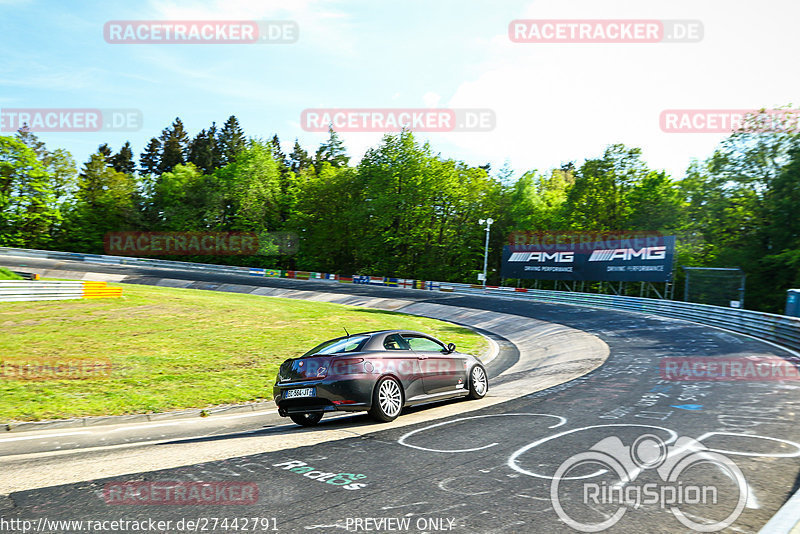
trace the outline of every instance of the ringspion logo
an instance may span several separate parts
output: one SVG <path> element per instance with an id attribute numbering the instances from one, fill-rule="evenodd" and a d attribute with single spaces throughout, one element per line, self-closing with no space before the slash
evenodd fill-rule
<path id="1" fill-rule="evenodd" d="M 617 525 L 626 513 L 635 514 L 645 510 L 669 510 L 677 521 L 685 527 L 698 532 L 715 532 L 727 528 L 740 516 L 746 504 L 749 488 L 741 469 L 725 455 L 711 450 L 693 438 L 674 436 L 665 440 L 653 434 L 642 434 L 626 446 L 618 436 L 605 437 L 585 451 L 575 454 L 563 462 L 556 471 L 551 482 L 551 498 L 554 509 L 561 520 L 574 529 L 583 532 L 599 532 Z M 720 471 L 724 476 L 716 476 Z"/>

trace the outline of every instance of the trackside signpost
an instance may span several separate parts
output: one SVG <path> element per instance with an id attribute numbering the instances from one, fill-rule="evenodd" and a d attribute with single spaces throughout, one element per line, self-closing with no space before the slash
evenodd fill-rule
<path id="1" fill-rule="evenodd" d="M 612 281 L 671 282 L 676 240 L 675 236 L 650 236 L 645 237 L 604 239 L 584 242 L 580 241 L 557 243 L 513 244 L 504 246 L 502 258 L 502 278 L 557 280 L 584 281 Z"/>

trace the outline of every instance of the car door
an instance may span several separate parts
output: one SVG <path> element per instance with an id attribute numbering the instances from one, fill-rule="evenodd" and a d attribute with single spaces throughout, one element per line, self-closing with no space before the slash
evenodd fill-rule
<path id="1" fill-rule="evenodd" d="M 384 350 L 381 355 L 383 372 L 389 372 L 398 377 L 402 381 L 407 399 L 424 394 L 424 386 L 416 353 L 412 351 L 407 341 L 398 334 L 390 334 L 385 337 L 383 343 Z"/>
<path id="2" fill-rule="evenodd" d="M 463 387 L 466 376 L 465 364 L 467 360 L 458 357 L 457 353 L 449 354 L 443 344 L 429 337 L 415 334 L 403 334 L 402 336 L 417 356 L 420 366 L 425 393 L 432 394 L 452 391 L 459 387 Z"/>

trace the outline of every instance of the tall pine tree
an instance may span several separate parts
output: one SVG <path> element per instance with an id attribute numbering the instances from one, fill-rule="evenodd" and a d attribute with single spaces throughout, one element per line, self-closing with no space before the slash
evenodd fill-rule
<path id="1" fill-rule="evenodd" d="M 217 155 L 216 138 L 208 131 L 203 128 L 192 141 L 189 146 L 188 161 L 192 163 L 206 174 L 212 173 L 217 167 L 217 163 L 218 159 Z"/>
<path id="2" fill-rule="evenodd" d="M 36 153 L 38 159 L 42 159 L 48 152 L 44 142 L 40 141 L 36 135 L 28 129 L 21 128 L 17 131 L 16 138 Z"/>
<path id="3" fill-rule="evenodd" d="M 144 175 L 151 174 L 158 174 L 160 165 L 161 143 L 158 138 L 153 137 L 149 142 L 145 149 L 140 156 L 140 173 Z"/>
<path id="4" fill-rule="evenodd" d="M 277 134 L 274 134 L 271 141 L 272 149 L 272 153 L 273 159 L 277 162 L 279 166 L 284 167 L 288 167 L 286 155 L 282 152 L 279 138 Z"/>
<path id="5" fill-rule="evenodd" d="M 126 174 L 135 174 L 135 164 L 133 158 L 133 153 L 131 147 L 130 142 L 126 141 L 117 154 L 115 154 L 109 158 L 109 162 L 116 171 Z"/>
<path id="6" fill-rule="evenodd" d="M 314 165 L 318 174 L 321 170 L 322 164 L 326 162 L 335 168 L 346 167 L 349 161 L 343 141 L 339 137 L 337 133 L 333 130 L 332 126 L 329 126 L 329 136 L 328 140 L 321 144 L 316 153 Z"/>
<path id="7" fill-rule="evenodd" d="M 242 152 L 246 147 L 246 145 L 244 133 L 236 117 L 232 115 L 227 120 L 218 134 L 217 141 L 220 152 L 220 165 L 224 166 L 233 162 L 238 154 Z"/>
<path id="8" fill-rule="evenodd" d="M 163 130 L 160 139 L 162 146 L 161 156 L 158 169 L 160 173 L 171 171 L 176 165 L 185 163 L 188 151 L 189 139 L 181 120 L 177 117 L 171 126 Z"/>
<path id="9" fill-rule="evenodd" d="M 98 153 L 100 154 L 108 161 L 111 156 L 112 156 L 113 152 L 111 148 L 109 147 L 107 143 L 104 143 L 98 147 Z"/>
<path id="10" fill-rule="evenodd" d="M 274 134 L 271 141 L 272 157 L 277 164 L 279 173 L 279 217 L 281 221 L 285 221 L 289 218 L 292 206 L 295 202 L 291 191 L 294 180 L 294 177 L 290 170 L 286 155 L 282 152 L 279 138 L 277 134 Z"/>
<path id="11" fill-rule="evenodd" d="M 308 152 L 302 148 L 296 137 L 294 146 L 289 158 L 289 162 L 290 170 L 298 176 L 302 170 L 312 166 L 312 161 L 308 154 Z"/>

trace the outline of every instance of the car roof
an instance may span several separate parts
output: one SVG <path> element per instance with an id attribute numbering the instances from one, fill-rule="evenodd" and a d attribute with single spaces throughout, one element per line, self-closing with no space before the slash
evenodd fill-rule
<path id="1" fill-rule="evenodd" d="M 359 343 L 359 351 L 367 352 L 376 350 L 379 343 L 382 346 L 381 340 L 387 336 L 395 334 L 408 334 L 417 335 L 429 338 L 438 342 L 443 343 L 433 336 L 416 331 L 403 329 L 387 329 L 381 330 L 354 333 L 347 336 L 342 336 L 328 340 L 323 343 L 329 343 L 336 342 L 350 338 L 362 337 L 366 338 Z M 312 354 L 307 353 L 308 357 L 318 353 Z"/>
<path id="2" fill-rule="evenodd" d="M 388 334 L 394 333 L 403 334 L 416 334 L 431 337 L 433 337 L 429 335 L 421 332 L 411 330 L 399 329 L 387 329 L 381 330 L 367 332 L 363 332 L 356 334 L 351 334 L 351 337 L 357 335 L 365 335 Z"/>
<path id="3" fill-rule="evenodd" d="M 411 334 L 434 338 L 436 337 L 420 332 L 411 330 L 401 329 L 386 329 L 382 330 L 370 331 L 364 332 L 352 333 L 347 336 L 342 336 L 328 340 L 328 341 L 332 341 L 341 339 L 345 339 L 349 337 L 364 336 L 369 336 L 397 334 Z"/>

